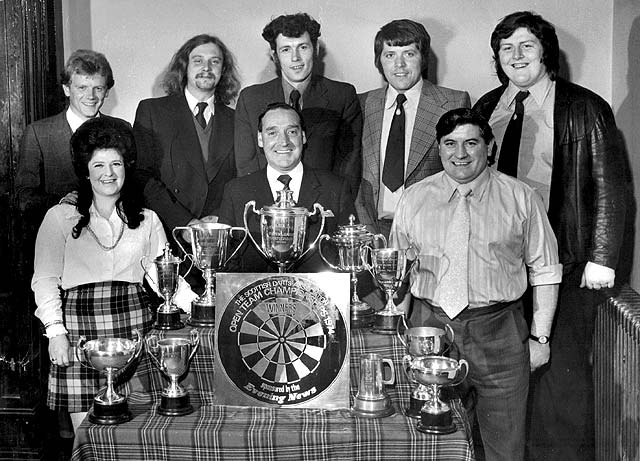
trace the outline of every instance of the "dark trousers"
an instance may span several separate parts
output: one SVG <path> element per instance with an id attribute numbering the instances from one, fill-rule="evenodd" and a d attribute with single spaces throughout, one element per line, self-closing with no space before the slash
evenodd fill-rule
<path id="1" fill-rule="evenodd" d="M 466 382 L 467 386 L 474 389 L 477 397 L 475 410 L 483 443 L 486 460 L 516 461 L 524 459 L 526 406 L 529 384 L 529 359 L 528 328 L 524 318 L 522 302 L 504 303 L 477 309 L 467 309 L 452 320 L 439 308 L 420 300 L 416 300 L 411 318 L 412 325 L 439 326 L 447 323 L 453 328 L 455 348 L 459 353 L 459 357 L 467 360 L 469 364 L 469 372 Z"/>
<path id="2" fill-rule="evenodd" d="M 564 275 L 559 294 L 558 305 L 551 337 L 551 356 L 549 364 L 533 374 L 531 383 L 529 441 L 528 445 L 529 459 L 544 461 L 560 460 L 565 461 L 588 461 L 594 459 L 594 397 L 591 355 L 596 307 L 605 297 L 597 291 L 579 287 L 584 265 L 579 265 Z"/>

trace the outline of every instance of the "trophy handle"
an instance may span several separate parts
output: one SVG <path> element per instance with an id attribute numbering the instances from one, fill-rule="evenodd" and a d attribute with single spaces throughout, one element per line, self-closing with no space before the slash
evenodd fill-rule
<path id="1" fill-rule="evenodd" d="M 270 259 L 268 255 L 264 252 L 261 245 L 259 245 L 249 231 L 248 220 L 247 218 L 249 209 L 252 208 L 254 213 L 260 215 L 255 208 L 255 200 L 251 200 L 245 204 L 244 212 L 243 215 L 243 219 L 245 227 L 246 233 L 249 238 L 253 243 L 255 247 L 262 256 L 268 260 Z"/>
<path id="2" fill-rule="evenodd" d="M 375 275 L 372 271 L 373 267 L 368 261 L 371 257 L 372 248 L 368 245 L 365 245 L 360 248 L 361 263 L 362 261 L 363 266 L 371 275 L 373 279 L 377 286 L 381 288 L 379 283 Z"/>
<path id="3" fill-rule="evenodd" d="M 82 359 L 79 353 L 79 351 L 84 350 L 84 345 L 86 344 L 87 340 L 85 336 L 80 336 L 78 340 L 77 345 L 75 349 L 75 355 L 79 363 L 89 369 L 93 369 L 93 368 L 86 364 Z"/>
<path id="4" fill-rule="evenodd" d="M 326 214 L 323 206 L 318 203 L 314 203 L 314 208 L 313 212 L 311 212 L 309 216 L 312 216 L 319 212 L 321 219 L 321 223 L 319 231 L 315 239 L 303 253 L 299 256 L 299 260 L 303 258 L 310 250 L 314 248 L 320 239 L 321 235 L 323 234 L 325 222 Z"/>
<path id="5" fill-rule="evenodd" d="M 191 254 L 187 252 L 180 242 L 180 240 L 177 235 L 175 231 L 184 230 L 191 232 L 191 239 L 192 245 L 194 241 L 193 228 L 186 226 L 177 226 L 172 231 L 172 235 L 175 241 L 178 245 L 187 258 L 191 261 L 190 266 L 184 276 L 185 278 L 189 274 L 193 267 L 195 261 L 195 257 Z M 191 251 L 194 251 L 193 246 Z"/>
<path id="6" fill-rule="evenodd" d="M 449 341 L 449 342 L 445 347 L 442 352 L 442 354 L 444 354 L 448 351 L 450 350 L 453 345 L 455 336 L 454 332 L 452 328 L 449 324 L 445 324 L 444 328 L 445 330 L 445 335 Z"/>
<path id="7" fill-rule="evenodd" d="M 401 323 L 404 328 L 404 332 L 405 331 L 409 329 L 409 327 L 407 323 L 406 316 L 403 312 L 403 315 L 401 315 L 401 322 L 398 322 L 397 325 L 396 330 L 396 334 L 398 338 L 405 348 L 408 349 L 408 345 L 404 339 L 404 334 L 400 332 L 400 329 Z"/>
<path id="8" fill-rule="evenodd" d="M 136 338 L 134 340 L 136 349 L 135 353 L 131 356 L 127 362 L 127 364 L 138 359 L 140 356 L 142 352 L 143 348 L 143 342 L 144 344 L 143 338 L 139 330 L 135 328 L 132 332 Z"/>
<path id="9" fill-rule="evenodd" d="M 190 332 L 191 339 L 192 349 L 191 353 L 189 357 L 189 361 L 190 363 L 197 350 L 200 344 L 200 338 L 198 330 L 194 329 Z"/>
<path id="10" fill-rule="evenodd" d="M 146 269 L 146 267 L 144 263 L 147 258 L 147 255 L 143 255 L 140 260 L 140 264 L 142 268 L 145 275 L 145 276 L 149 277 L 149 275 Z"/>
<path id="11" fill-rule="evenodd" d="M 336 271 L 341 271 L 340 268 L 339 268 L 330 262 L 328 260 L 324 255 L 322 249 L 322 242 L 325 240 L 330 240 L 330 236 L 327 234 L 322 234 L 320 237 L 319 241 L 318 246 L 319 253 L 324 262 L 333 270 Z"/>
<path id="12" fill-rule="evenodd" d="M 468 373 L 469 367 L 468 362 L 464 359 L 460 359 L 458 362 L 458 366 L 456 370 L 456 379 L 449 384 L 451 386 L 455 386 L 463 382 L 466 378 Z M 459 373 L 462 367 L 464 367 L 464 373 Z"/>
<path id="13" fill-rule="evenodd" d="M 226 266 L 229 261 L 233 258 L 243 245 L 246 240 L 249 233 L 247 229 L 248 228 L 236 227 L 231 227 L 229 230 L 232 236 L 234 231 L 242 232 L 244 234 L 242 240 L 233 252 L 224 262 L 224 266 Z"/>
<path id="14" fill-rule="evenodd" d="M 382 248 L 386 248 L 388 246 L 388 242 L 386 237 L 382 234 L 374 234 L 372 238 L 372 243 L 374 243 L 378 240 L 382 241 Z"/>
<path id="15" fill-rule="evenodd" d="M 412 357 L 408 354 L 402 357 L 402 368 L 406 376 L 410 382 L 415 382 L 414 377 L 413 379 L 413 374 L 411 371 L 411 367 Z"/>
<path id="16" fill-rule="evenodd" d="M 147 344 L 148 350 L 148 355 L 157 366 L 160 369 L 162 369 L 160 362 L 156 356 L 157 348 L 158 350 L 157 335 L 152 335 L 145 339 Z"/>
<path id="17" fill-rule="evenodd" d="M 387 364 L 389 366 L 391 374 L 390 378 L 388 380 L 382 379 L 382 383 L 386 385 L 391 385 L 395 383 L 395 369 L 394 364 L 392 360 L 387 358 L 382 358 L 382 362 Z"/>

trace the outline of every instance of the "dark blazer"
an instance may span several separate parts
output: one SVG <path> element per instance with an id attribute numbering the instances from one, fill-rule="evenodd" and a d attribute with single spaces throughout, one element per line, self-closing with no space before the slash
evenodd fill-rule
<path id="1" fill-rule="evenodd" d="M 362 130 L 362 115 L 354 87 L 349 84 L 314 75 L 303 96 L 303 106 L 302 113 L 307 141 L 303 158 L 304 165 L 315 169 L 328 170 L 348 179 L 354 196 L 357 190 L 361 172 L 361 155 L 360 142 Z M 277 78 L 265 83 L 251 86 L 242 90 L 237 101 L 235 116 L 235 146 L 238 176 L 242 176 L 265 168 L 267 163 L 263 151 L 257 144 L 258 118 L 270 102 L 285 102 L 281 79 Z"/>
<path id="2" fill-rule="evenodd" d="M 355 213 L 352 199 L 347 181 L 329 172 L 305 167 L 297 205 L 312 210 L 314 203 L 319 203 L 327 210 L 332 210 L 334 217 L 327 217 L 323 233 L 332 234 L 336 230 L 338 225 L 349 224 L 348 216 Z M 220 222 L 235 226 L 244 227 L 244 205 L 251 200 L 256 200 L 255 210 L 275 204 L 269 185 L 265 168 L 252 174 L 234 179 L 226 185 L 219 217 Z M 271 272 L 277 269 L 269 263 L 258 252 L 248 238 L 243 248 L 239 252 L 235 264 L 231 264 L 230 269 L 245 272 Z M 316 248 L 307 254 L 303 261 L 294 266 L 294 272 L 315 272 L 328 269 L 318 254 Z M 305 248 L 314 240 L 319 231 L 321 221 L 317 215 L 308 219 Z M 249 229 L 257 243 L 261 244 L 260 225 L 260 217 L 249 210 Z"/>
<path id="3" fill-rule="evenodd" d="M 37 222 L 41 221 L 46 211 L 68 193 L 77 189 L 78 184 L 72 163 L 70 143 L 72 132 L 66 118 L 67 108 L 61 113 L 32 123 L 27 126 L 23 135 L 17 165 L 15 184 L 20 212 L 34 212 L 38 215 Z M 111 118 L 101 113 L 101 117 Z"/>
<path id="4" fill-rule="evenodd" d="M 436 125 L 440 117 L 449 110 L 461 107 L 470 107 L 470 99 L 468 93 L 434 85 L 428 81 L 424 80 L 412 135 L 409 157 L 405 175 L 405 187 L 415 183 L 443 169 L 440 159 L 436 139 Z M 359 95 L 364 117 L 362 144 L 363 166 L 362 180 L 356 201 L 356 207 L 361 223 L 367 225 L 377 233 L 382 232 L 378 225 L 377 212 L 380 187 L 380 148 L 385 99 L 387 86 Z"/>
<path id="5" fill-rule="evenodd" d="M 615 269 L 623 236 L 625 215 L 625 182 L 627 178 L 626 165 L 617 127 L 610 107 L 602 98 L 585 88 L 558 78 L 556 84 L 554 114 L 554 150 L 548 216 L 558 241 L 560 261 L 565 265 L 565 273 L 573 265 L 589 261 Z M 473 107 L 489 119 L 506 87 L 502 86 L 484 95 Z"/>
<path id="6" fill-rule="evenodd" d="M 177 226 L 184 226 L 192 219 L 217 214 L 221 201 L 224 184 L 235 176 L 235 169 L 233 141 L 233 110 L 223 104 L 215 103 L 214 125 L 209 145 L 209 159 L 205 166 L 193 116 L 183 94 L 144 100 L 139 103 L 133 128 L 138 152 L 138 174 L 143 185 L 146 205 L 157 213 L 169 230 Z"/>

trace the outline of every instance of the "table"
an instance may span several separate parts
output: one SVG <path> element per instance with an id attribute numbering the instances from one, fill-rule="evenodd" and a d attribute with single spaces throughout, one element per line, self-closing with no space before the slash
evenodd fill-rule
<path id="1" fill-rule="evenodd" d="M 113 460 L 118 459 L 141 460 L 167 459 L 222 460 L 377 460 L 475 460 L 470 426 L 460 400 L 451 401 L 454 421 L 458 429 L 454 434 L 437 436 L 420 433 L 416 428 L 416 421 L 402 415 L 402 407 L 407 405 L 411 386 L 400 366 L 404 350 L 396 336 L 377 335 L 363 330 L 354 330 L 351 334 L 351 399 L 357 393 L 359 357 L 363 352 L 374 352 L 393 360 L 396 368 L 396 385 L 386 387 L 396 410 L 396 415 L 379 419 L 365 419 L 352 416 L 348 410 L 334 410 L 222 406 L 213 404 L 213 343 L 214 332 L 212 328 L 198 328 L 202 344 L 192 363 L 188 376 L 180 383 L 189 390 L 194 413 L 180 417 L 166 417 L 157 414 L 161 389 L 168 384 L 157 369 L 147 384 L 142 381 L 133 385 L 128 400 L 133 416 L 132 421 L 116 426 L 94 425 L 85 420 L 77 430 L 72 460 Z M 190 328 L 161 334 L 171 336 L 188 336 Z"/>

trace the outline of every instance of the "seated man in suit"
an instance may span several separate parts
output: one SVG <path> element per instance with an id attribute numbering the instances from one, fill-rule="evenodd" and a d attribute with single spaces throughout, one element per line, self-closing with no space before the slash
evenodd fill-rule
<path id="1" fill-rule="evenodd" d="M 352 197 L 346 180 L 326 171 L 314 169 L 302 164 L 301 160 L 306 137 L 300 114 L 292 107 L 284 103 L 273 103 L 268 106 L 258 119 L 258 130 L 257 137 L 259 146 L 264 149 L 267 164 L 265 168 L 252 174 L 234 179 L 225 186 L 219 217 L 219 221 L 234 226 L 243 226 L 244 222 L 243 216 L 245 204 L 251 200 L 255 200 L 257 210 L 274 204 L 277 191 L 287 188 L 293 191 L 293 197 L 298 207 L 312 208 L 314 203 L 319 203 L 328 211 L 324 231 L 331 235 L 336 229 L 338 224 L 347 224 L 349 215 L 355 213 Z M 251 241 L 247 241 L 244 246 L 237 254 L 233 269 L 244 272 L 264 272 L 275 269 L 258 252 Z M 315 272 L 328 269 L 314 249 L 296 267 L 296 272 Z M 321 220 L 317 215 L 308 219 L 306 246 L 315 238 L 320 229 Z M 260 243 L 260 217 L 251 211 L 248 219 L 249 229 L 255 240 Z"/>
<path id="2" fill-rule="evenodd" d="M 143 184 L 146 205 L 157 213 L 169 231 L 177 226 L 184 226 L 205 221 L 216 222 L 224 184 L 235 176 L 235 168 L 233 138 L 233 110 L 227 106 L 237 95 L 239 84 L 234 57 L 221 40 L 214 36 L 202 34 L 191 38 L 177 51 L 172 60 L 164 82 L 168 96 L 144 100 L 139 103 L 133 128 L 138 152 L 138 173 Z"/>
<path id="3" fill-rule="evenodd" d="M 241 91 L 236 108 L 235 129 L 236 163 L 239 177 L 266 167 L 267 161 L 261 150 L 256 137 L 258 116 L 272 102 L 286 102 L 300 111 L 305 120 L 307 139 L 304 157 L 305 164 L 310 167 L 331 171 L 349 180 L 353 197 L 356 193 L 361 175 L 361 156 L 360 141 L 362 130 L 362 116 L 354 87 L 346 83 L 334 81 L 312 73 L 318 50 L 318 38 L 320 34 L 320 24 L 306 14 L 301 13 L 290 15 L 282 15 L 273 20 L 264 28 L 262 36 L 270 45 L 272 58 L 280 76 L 266 83 L 250 86 Z"/>

